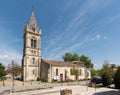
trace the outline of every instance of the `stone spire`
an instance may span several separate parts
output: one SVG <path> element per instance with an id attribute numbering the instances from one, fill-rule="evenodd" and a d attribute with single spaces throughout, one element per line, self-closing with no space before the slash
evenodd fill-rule
<path id="1" fill-rule="evenodd" d="M 31 31 L 32 29 L 32 32 L 34 32 L 38 33 L 39 31 L 36 20 L 33 8 L 32 11 L 32 12 L 29 23 L 28 22 L 27 29 L 28 27 Z"/>

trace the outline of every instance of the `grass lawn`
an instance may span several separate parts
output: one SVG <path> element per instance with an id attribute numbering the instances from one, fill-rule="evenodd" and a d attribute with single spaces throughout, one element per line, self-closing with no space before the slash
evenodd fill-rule
<path id="1" fill-rule="evenodd" d="M 96 84 L 96 88 L 102 88 L 104 86 L 101 84 Z"/>

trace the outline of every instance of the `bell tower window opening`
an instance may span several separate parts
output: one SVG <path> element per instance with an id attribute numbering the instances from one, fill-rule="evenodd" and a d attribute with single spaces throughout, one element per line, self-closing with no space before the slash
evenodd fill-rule
<path id="1" fill-rule="evenodd" d="M 33 58 L 33 64 L 35 64 L 35 58 Z"/>
<path id="2" fill-rule="evenodd" d="M 31 47 L 33 47 L 33 39 L 31 39 Z"/>
<path id="3" fill-rule="evenodd" d="M 33 27 L 32 26 L 32 31 L 35 32 L 35 28 Z"/>
<path id="4" fill-rule="evenodd" d="M 37 44 L 37 41 L 33 39 L 31 39 L 31 46 L 32 48 L 36 48 Z"/>
<path id="5" fill-rule="evenodd" d="M 36 48 L 36 40 L 34 40 L 34 48 Z"/>

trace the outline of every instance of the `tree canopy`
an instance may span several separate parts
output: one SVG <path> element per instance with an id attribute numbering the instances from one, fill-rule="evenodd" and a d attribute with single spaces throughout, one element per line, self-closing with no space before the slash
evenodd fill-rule
<path id="1" fill-rule="evenodd" d="M 79 55 L 75 53 L 76 54 L 73 54 L 69 52 L 68 52 L 64 54 L 66 55 L 63 56 L 63 60 L 66 62 L 76 61 L 80 61 L 84 63 L 87 68 L 93 68 L 93 65 L 90 59 L 88 59 L 90 58 L 84 55 L 79 56 Z"/>
<path id="2" fill-rule="evenodd" d="M 88 68 L 93 68 L 93 65 L 90 59 L 88 59 L 90 58 L 84 55 L 83 55 L 81 56 L 80 57 L 80 61 L 85 63 L 85 66 Z"/>
<path id="3" fill-rule="evenodd" d="M 65 62 L 71 62 L 72 60 L 73 55 L 69 52 L 65 53 L 65 55 L 63 57 L 63 58 Z"/>
<path id="4" fill-rule="evenodd" d="M 115 84 L 115 88 L 120 89 L 120 67 L 118 67 L 118 71 L 117 69 L 114 80 Z"/>
<path id="5" fill-rule="evenodd" d="M 102 82 L 104 87 L 105 85 L 105 87 L 111 84 L 112 83 L 111 80 L 110 76 L 108 72 L 104 72 L 102 76 Z"/>
<path id="6" fill-rule="evenodd" d="M 103 75 L 104 72 L 106 72 L 113 77 L 114 77 L 115 71 L 112 69 L 117 68 L 115 64 L 110 64 L 110 62 L 106 60 L 105 60 L 101 70 L 100 69 L 98 74 L 99 76 Z"/>
<path id="7" fill-rule="evenodd" d="M 7 73 L 13 75 L 11 76 L 16 76 L 22 74 L 22 67 L 14 61 L 12 61 L 9 65 L 8 63 L 7 70 L 6 69 Z"/>
<path id="8" fill-rule="evenodd" d="M 5 68 L 1 62 L 0 64 L 0 80 L 3 80 L 4 76 L 5 78 L 6 73 Z"/>

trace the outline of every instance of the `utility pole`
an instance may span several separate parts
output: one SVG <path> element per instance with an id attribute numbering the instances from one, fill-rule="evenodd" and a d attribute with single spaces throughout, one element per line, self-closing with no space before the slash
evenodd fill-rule
<path id="1" fill-rule="evenodd" d="M 13 66 L 12 71 L 12 78 L 13 76 L 12 85 L 12 91 L 14 91 L 14 61 L 12 61 L 12 68 Z"/>

